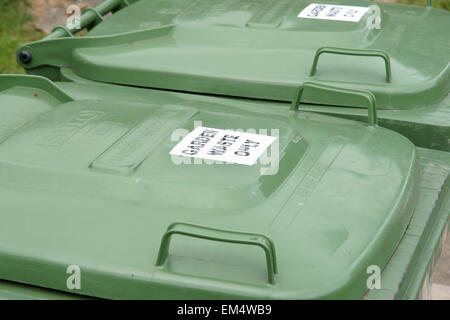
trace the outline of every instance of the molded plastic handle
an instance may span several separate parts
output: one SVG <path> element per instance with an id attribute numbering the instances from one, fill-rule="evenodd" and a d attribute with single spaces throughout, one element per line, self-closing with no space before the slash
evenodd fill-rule
<path id="1" fill-rule="evenodd" d="M 328 47 L 321 47 L 316 51 L 311 69 L 310 76 L 314 76 L 316 74 L 318 61 L 321 54 L 326 53 L 343 55 L 364 56 L 371 56 L 378 57 L 382 58 L 385 62 L 386 82 L 390 83 L 392 78 L 391 70 L 391 66 L 390 59 L 387 53 L 381 50 L 363 49 L 351 49 Z"/>
<path id="2" fill-rule="evenodd" d="M 356 98 L 362 100 L 357 102 L 367 104 L 368 110 L 368 122 L 371 127 L 377 125 L 377 113 L 374 95 L 367 91 L 358 90 L 343 88 L 329 86 L 312 82 L 306 82 L 298 88 L 291 104 L 291 110 L 296 111 L 300 102 L 304 89 L 313 90 L 318 91 L 317 95 L 322 97 L 324 104 L 350 106 L 352 101 L 354 105 Z"/>
<path id="3" fill-rule="evenodd" d="M 267 237 L 263 235 L 257 234 L 237 232 L 232 231 L 215 229 L 201 226 L 183 223 L 174 223 L 169 226 L 165 234 L 163 235 L 156 263 L 156 266 L 162 266 L 167 259 L 172 235 L 177 234 L 197 238 L 221 242 L 241 244 L 257 246 L 262 248 L 265 252 L 266 258 L 268 277 L 268 281 L 271 285 L 275 283 L 275 274 L 278 274 L 274 243 Z"/>

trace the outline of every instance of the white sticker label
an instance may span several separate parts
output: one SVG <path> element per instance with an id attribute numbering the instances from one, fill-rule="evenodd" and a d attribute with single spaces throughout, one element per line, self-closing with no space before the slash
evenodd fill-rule
<path id="1" fill-rule="evenodd" d="M 189 157 L 220 161 L 248 165 L 253 165 L 263 153 L 277 138 L 270 136 L 234 131 L 203 127 L 197 127 L 180 141 L 170 152 L 171 155 L 185 156 Z"/>
<path id="2" fill-rule="evenodd" d="M 358 22 L 364 15 L 369 9 L 369 7 L 348 6 L 342 5 L 318 4 L 314 3 L 309 5 L 299 13 L 298 18 L 304 18 L 330 20 L 343 21 Z"/>

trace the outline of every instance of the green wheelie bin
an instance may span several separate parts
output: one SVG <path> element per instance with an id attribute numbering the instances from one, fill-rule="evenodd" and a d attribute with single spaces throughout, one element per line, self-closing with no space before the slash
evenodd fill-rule
<path id="1" fill-rule="evenodd" d="M 17 59 L 28 75 L 0 75 L 0 298 L 210 299 L 412 299 L 428 297 L 433 268 L 447 235 L 450 206 L 449 97 L 450 13 L 436 9 L 359 0 L 327 0 L 315 2 L 299 0 L 198 0 L 146 1 L 107 0 L 82 12 L 79 29 L 88 28 L 88 34 L 79 37 L 70 25 L 57 27 L 47 38 L 18 47 Z"/>

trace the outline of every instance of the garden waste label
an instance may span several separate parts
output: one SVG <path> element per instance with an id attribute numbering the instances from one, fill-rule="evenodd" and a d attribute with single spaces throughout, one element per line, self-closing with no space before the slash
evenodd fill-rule
<path id="1" fill-rule="evenodd" d="M 180 141 L 170 152 L 171 155 L 185 156 L 189 157 L 220 161 L 246 165 L 253 165 L 264 152 L 277 138 L 272 136 L 234 131 L 203 127 L 197 127 Z"/>
<path id="2" fill-rule="evenodd" d="M 318 4 L 313 3 L 309 5 L 298 14 L 298 18 L 306 18 L 315 19 L 330 20 L 341 21 L 358 22 L 370 8 L 369 7 L 349 6 L 342 5 Z"/>

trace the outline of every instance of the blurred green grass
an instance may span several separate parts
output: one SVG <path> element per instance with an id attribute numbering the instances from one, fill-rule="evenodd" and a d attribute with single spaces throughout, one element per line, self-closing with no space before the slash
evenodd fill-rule
<path id="1" fill-rule="evenodd" d="M 33 18 L 28 12 L 29 0 L 0 0 L 0 73 L 24 73 L 23 69 L 17 65 L 15 58 L 15 50 L 22 44 L 42 38 L 45 34 L 33 28 Z M 433 7 L 450 10 L 450 0 L 433 0 Z M 425 5 L 426 0 L 398 0 L 396 2 L 419 5 Z"/>
<path id="2" fill-rule="evenodd" d="M 15 58 L 15 51 L 21 44 L 39 39 L 44 35 L 43 33 L 34 29 L 32 23 L 33 17 L 27 12 L 28 0 L 0 0 L 0 73 L 24 73 L 23 69 L 17 65 Z"/>

